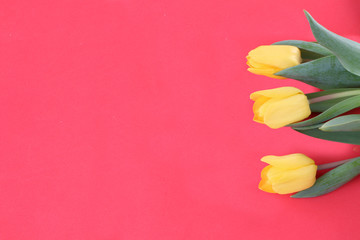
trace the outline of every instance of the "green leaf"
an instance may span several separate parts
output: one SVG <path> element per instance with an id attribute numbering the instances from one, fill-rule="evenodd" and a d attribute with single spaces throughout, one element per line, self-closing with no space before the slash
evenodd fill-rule
<path id="1" fill-rule="evenodd" d="M 360 133 L 359 131 L 353 132 L 328 132 L 322 131 L 317 128 L 313 129 L 302 130 L 298 129 L 293 129 L 303 134 L 317 138 L 325 140 L 346 143 L 351 144 L 360 145 Z"/>
<path id="2" fill-rule="evenodd" d="M 326 173 L 318 179 L 313 186 L 309 188 L 299 192 L 297 194 L 290 196 L 293 198 L 307 198 L 320 196 L 333 191 L 340 187 L 351 180 L 355 177 L 360 174 L 360 157 L 352 159 L 351 160 L 341 165 Z"/>
<path id="3" fill-rule="evenodd" d="M 310 104 L 311 113 L 312 112 L 323 112 L 325 111 L 336 104 L 350 97 L 344 97 L 342 98 L 337 98 L 324 101 L 313 103 Z"/>
<path id="4" fill-rule="evenodd" d="M 336 104 L 346 99 L 355 95 L 360 95 L 360 89 L 356 88 L 344 88 L 342 89 L 333 89 L 321 91 L 316 92 L 307 94 L 306 95 L 309 100 L 310 104 L 311 112 L 322 112 L 326 110 Z"/>
<path id="5" fill-rule="evenodd" d="M 316 59 L 324 56 L 333 55 L 333 53 L 324 47 L 317 43 L 298 40 L 284 40 L 286 41 L 281 41 L 273 43 L 272 45 L 289 45 L 294 46 L 299 48 L 301 52 L 301 57 L 305 60 L 312 59 Z"/>
<path id="6" fill-rule="evenodd" d="M 308 120 L 288 125 L 289 126 L 295 129 L 298 127 L 300 127 L 318 124 L 328 120 L 351 110 L 360 106 L 360 95 L 356 95 L 356 96 L 351 97 L 344 100 L 336 104 L 320 114 Z"/>
<path id="7" fill-rule="evenodd" d="M 345 132 L 356 131 L 360 131 L 360 115 L 358 114 L 350 114 L 352 115 L 341 116 L 333 119 L 329 121 L 322 125 L 319 129 L 323 131 L 330 132 L 342 132 L 347 131 Z"/>
<path id="8" fill-rule="evenodd" d="M 349 72 L 341 65 L 339 61 L 334 55 L 330 56 L 324 57 L 308 62 L 289 68 L 283 70 L 276 73 L 276 75 L 298 80 L 321 89 L 346 88 L 360 87 L 360 76 L 355 75 Z"/>
<path id="9" fill-rule="evenodd" d="M 308 99 L 312 99 L 324 96 L 326 95 L 335 94 L 346 92 L 353 92 L 355 91 L 360 94 L 360 88 L 339 88 L 335 89 L 331 89 L 320 91 L 315 92 L 306 94 L 306 95 Z M 351 95 L 356 95 L 355 93 Z"/>
<path id="10" fill-rule="evenodd" d="M 360 76 L 360 44 L 356 42 L 336 34 L 328 30 L 321 25 L 315 21 L 309 13 L 305 11 L 305 14 L 310 24 L 311 29 L 315 38 L 316 38 L 317 42 L 331 51 L 338 58 L 341 63 L 348 71 L 352 73 Z"/>
<path id="11" fill-rule="evenodd" d="M 292 128 L 297 131 L 300 130 L 305 130 L 314 129 L 318 129 L 324 124 L 322 123 L 318 124 L 310 125 L 307 126 Z"/>

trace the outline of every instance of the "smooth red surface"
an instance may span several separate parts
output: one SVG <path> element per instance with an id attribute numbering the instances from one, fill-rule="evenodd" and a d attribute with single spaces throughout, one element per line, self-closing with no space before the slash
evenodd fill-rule
<path id="1" fill-rule="evenodd" d="M 177 240 L 246 239 L 359 239 L 360 190 L 358 178 L 335 192 L 315 199 L 293 199 L 289 197 L 265 193 L 257 189 L 261 170 L 265 165 L 258 160 L 263 156 L 271 154 L 280 155 L 300 152 L 308 155 L 318 163 L 340 160 L 360 155 L 360 147 L 314 139 L 287 129 L 272 130 L 252 121 L 252 104 L 248 98 L 252 91 L 283 86 L 295 86 L 312 93 L 313 88 L 292 80 L 278 80 L 250 74 L 246 70 L 245 57 L 248 51 L 259 45 L 286 39 L 314 40 L 302 10 L 306 9 L 321 23 L 339 34 L 355 37 L 359 35 L 360 3 L 354 0 L 291 1 L 287 0 L 262 1 L 216 0 L 148 1 L 130 0 L 74 1 L 26 1 L 12 0 L 1 2 L 0 27 L 0 113 L 0 240 L 59 240 L 70 239 L 99 240 L 122 239 L 126 240 L 165 239 Z"/>

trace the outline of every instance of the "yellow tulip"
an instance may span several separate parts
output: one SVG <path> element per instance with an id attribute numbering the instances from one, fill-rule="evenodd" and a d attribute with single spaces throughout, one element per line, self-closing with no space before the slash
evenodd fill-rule
<path id="1" fill-rule="evenodd" d="M 270 45 L 268 46 L 260 46 L 255 49 L 250 51 L 247 57 L 247 65 L 249 66 L 248 71 L 258 75 L 264 75 L 272 78 L 283 79 L 286 77 L 277 76 L 273 74 L 280 71 L 300 64 L 302 60 L 300 51 L 297 47 L 285 45 Z"/>
<path id="2" fill-rule="evenodd" d="M 311 113 L 308 100 L 302 91 L 296 88 L 292 87 L 280 87 L 280 88 L 258 91 L 251 94 L 250 97 L 251 100 L 255 101 L 253 108 L 254 116 L 253 120 L 260 123 L 267 125 L 271 128 L 276 129 L 287 125 L 293 123 L 300 121 L 308 117 Z"/>
<path id="3" fill-rule="evenodd" d="M 287 194 L 295 192 L 301 191 L 310 187 L 315 183 L 316 179 L 317 166 L 315 164 L 313 160 L 302 154 L 297 153 L 283 156 L 272 156 L 272 155 L 263 157 L 260 161 L 270 164 L 264 168 L 261 173 L 261 180 L 259 184 L 259 189 L 270 193 Z"/>

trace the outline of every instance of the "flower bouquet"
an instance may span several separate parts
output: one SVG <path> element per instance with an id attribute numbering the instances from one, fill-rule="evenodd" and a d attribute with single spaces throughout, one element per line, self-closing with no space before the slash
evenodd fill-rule
<path id="1" fill-rule="evenodd" d="M 360 44 L 331 32 L 315 21 L 309 13 L 305 11 L 306 16 L 316 41 L 312 42 L 297 40 L 289 40 L 277 42 L 266 46 L 261 46 L 249 52 L 247 58 L 248 70 L 252 73 L 278 79 L 289 78 L 295 79 L 320 89 L 318 92 L 306 94 L 294 87 L 283 87 L 258 91 L 251 94 L 250 99 L 254 101 L 253 109 L 254 113 L 254 121 L 264 124 L 274 129 L 285 127 L 289 127 L 296 131 L 306 135 L 326 140 L 360 145 L 360 114 L 349 114 L 350 110 L 360 107 Z M 338 188 L 360 174 L 360 157 L 321 165 L 317 166 L 314 161 L 303 154 L 297 153 L 284 156 L 265 156 L 261 160 L 269 165 L 262 170 L 259 188 L 264 191 L 272 193 L 286 194 L 298 192 L 291 197 L 297 198 L 316 197 L 330 192 Z M 321 177 L 316 180 L 316 171 L 325 169 L 332 169 Z"/>

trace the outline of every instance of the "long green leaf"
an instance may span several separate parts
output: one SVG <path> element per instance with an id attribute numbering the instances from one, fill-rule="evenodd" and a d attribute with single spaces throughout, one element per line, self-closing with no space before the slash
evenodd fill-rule
<path id="1" fill-rule="evenodd" d="M 338 117 L 328 121 L 319 128 L 320 130 L 328 132 L 342 132 L 346 131 L 347 132 L 356 131 L 360 131 L 360 114 L 350 114 L 352 115 L 347 115 Z"/>
<path id="2" fill-rule="evenodd" d="M 360 89 L 358 88 L 344 88 L 340 89 L 333 89 L 315 92 L 306 94 L 306 95 L 309 100 L 310 104 L 311 112 L 322 112 L 333 106 L 341 101 L 345 100 L 347 98 L 351 97 L 355 95 L 360 95 Z"/>
<path id="3" fill-rule="evenodd" d="M 356 95 L 358 92 L 360 95 L 360 88 L 338 88 L 336 89 L 331 89 L 320 91 L 315 92 L 311 93 L 307 93 L 306 95 L 309 100 L 315 98 L 321 97 L 326 95 L 335 94 L 346 92 L 350 92 L 352 95 Z M 355 91 L 357 92 L 354 92 Z M 355 94 L 352 94 L 353 93 Z"/>
<path id="4" fill-rule="evenodd" d="M 340 187 L 351 180 L 355 177 L 360 174 L 360 157 L 351 159 L 351 160 L 345 163 L 326 173 L 324 175 L 317 179 L 316 183 L 311 187 L 291 196 L 293 198 L 307 198 L 320 196 L 333 191 Z"/>
<path id="5" fill-rule="evenodd" d="M 309 129 L 305 130 L 293 129 L 303 134 L 317 138 L 332 141 L 346 143 L 351 144 L 360 145 L 360 131 L 352 132 L 328 132 L 322 131 L 317 128 L 313 129 Z"/>
<path id="6" fill-rule="evenodd" d="M 351 73 L 344 68 L 336 57 L 332 55 L 332 56 L 323 57 L 312 61 L 308 62 L 289 68 L 283 70 L 276 73 L 275 75 L 283 76 L 284 77 L 298 80 L 318 88 L 322 89 L 345 88 L 349 88 L 360 87 L 360 76 Z"/>
<path id="7" fill-rule="evenodd" d="M 360 95 L 356 95 L 356 96 L 351 97 L 344 100 L 336 104 L 320 114 L 308 120 L 288 125 L 289 126 L 293 128 L 306 126 L 318 124 L 323 122 L 340 115 L 351 110 L 360 106 Z"/>
<path id="8" fill-rule="evenodd" d="M 360 76 L 360 44 L 356 42 L 336 34 L 328 30 L 324 27 L 315 21 L 309 13 L 305 11 L 305 14 L 310 24 L 313 34 L 316 39 L 318 43 L 327 48 L 337 56 L 341 63 L 348 71 L 352 73 Z"/>
<path id="9" fill-rule="evenodd" d="M 331 107 L 335 105 L 341 101 L 345 100 L 346 99 L 350 97 L 344 97 L 342 98 L 338 98 L 332 99 L 325 101 L 320 102 L 312 103 L 310 105 L 311 112 L 323 112 L 330 108 Z"/>
<path id="10" fill-rule="evenodd" d="M 304 41 L 298 40 L 284 40 L 286 41 L 281 41 L 273 43 L 273 45 L 289 45 L 294 46 L 299 48 L 301 52 L 301 57 L 306 60 L 307 59 L 316 59 L 324 56 L 333 55 L 333 53 L 324 47 L 317 43 Z"/>

